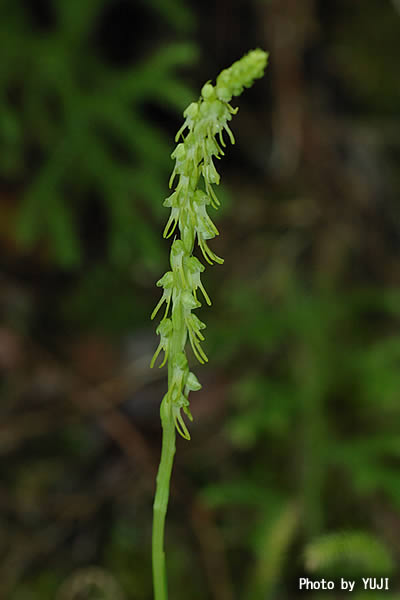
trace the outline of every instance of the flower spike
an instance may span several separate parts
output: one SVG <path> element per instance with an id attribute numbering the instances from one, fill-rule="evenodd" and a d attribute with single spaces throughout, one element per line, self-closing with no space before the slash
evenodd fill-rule
<path id="1" fill-rule="evenodd" d="M 215 167 L 213 158 L 221 159 L 227 146 L 222 134 L 226 132 L 231 143 L 236 143 L 229 123 L 238 110 L 229 104 L 233 97 L 238 95 L 256 79 L 262 76 L 267 62 L 267 54 L 261 50 L 253 50 L 227 69 L 223 70 L 217 78 L 216 85 L 209 81 L 203 85 L 199 102 L 192 102 L 183 113 L 185 121 L 176 135 L 177 146 L 170 156 L 176 162 L 169 182 L 170 189 L 178 177 L 175 189 L 163 204 L 172 210 L 162 235 L 168 239 L 175 235 L 170 254 L 171 268 L 156 285 L 163 287 L 163 294 L 151 316 L 152 320 L 165 301 L 166 307 L 164 315 L 157 331 L 161 339 L 152 361 L 152 367 L 162 348 L 165 353 L 162 365 L 170 361 L 168 400 L 171 404 L 177 431 L 188 440 L 190 437 L 181 416 L 181 397 L 187 398 L 190 390 L 199 389 L 191 384 L 182 396 L 183 379 L 189 380 L 189 367 L 180 361 L 180 367 L 176 361 L 177 356 L 185 356 L 185 345 L 188 340 L 197 359 L 203 364 L 209 361 L 200 343 L 204 341 L 203 330 L 206 326 L 191 312 L 200 306 L 196 293 L 200 289 L 207 304 L 211 305 L 211 301 L 199 277 L 205 268 L 198 259 L 192 255 L 196 240 L 205 261 L 209 264 L 225 262 L 208 246 L 208 241 L 220 234 L 206 210 L 209 204 L 216 210 L 220 204 L 213 187 L 219 184 L 220 176 Z M 172 304 L 171 319 L 167 318 Z"/>
<path id="2" fill-rule="evenodd" d="M 190 371 L 186 354 L 186 346 L 189 341 L 195 357 L 202 365 L 209 360 L 201 344 L 205 341 L 203 331 L 206 326 L 193 312 L 201 306 L 196 293 L 200 289 L 208 306 L 211 301 L 201 281 L 201 276 L 205 267 L 193 254 L 196 242 L 206 262 L 210 264 L 225 262 L 208 247 L 208 241 L 216 237 L 219 233 L 207 211 L 209 205 L 215 209 L 221 206 L 213 187 L 220 184 L 220 176 L 215 166 L 214 158 L 219 159 L 223 156 L 226 143 L 223 136 L 225 131 L 232 145 L 235 140 L 229 124 L 238 109 L 230 105 L 231 100 L 263 75 L 268 56 L 264 51 L 258 49 L 250 52 L 219 75 L 214 86 L 210 80 L 203 85 L 199 100 L 190 104 L 183 113 L 184 121 L 175 138 L 177 145 L 171 156 L 175 163 L 169 182 L 169 187 L 174 189 L 164 203 L 171 211 L 164 230 L 164 238 L 174 238 L 170 252 L 170 269 L 156 284 L 163 289 L 163 294 L 152 314 L 153 319 L 165 301 L 166 309 L 157 330 L 160 340 L 151 362 L 152 368 L 162 349 L 165 354 L 160 367 L 168 363 L 168 390 L 161 403 L 160 414 L 163 431 L 162 451 L 154 503 L 153 538 L 152 550 L 153 564 L 154 600 L 167 600 L 167 587 L 165 574 L 164 531 L 171 473 L 175 448 L 176 430 L 185 440 L 190 440 L 190 434 L 183 415 L 193 421 L 189 406 L 189 392 L 200 390 L 201 386 L 195 374 Z"/>

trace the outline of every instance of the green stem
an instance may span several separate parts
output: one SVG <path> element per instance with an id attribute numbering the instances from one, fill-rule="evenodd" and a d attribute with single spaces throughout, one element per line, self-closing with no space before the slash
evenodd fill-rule
<path id="1" fill-rule="evenodd" d="M 220 74 L 215 87 L 209 83 L 204 84 L 199 102 L 190 104 L 184 113 L 185 123 L 176 136 L 176 142 L 186 128 L 190 131 L 177 146 L 171 157 L 177 160 L 170 181 L 171 189 L 176 175 L 180 177 L 175 190 L 163 203 L 172 209 L 163 237 L 170 237 L 177 226 L 180 238 L 173 240 L 170 253 L 171 269 L 156 284 L 164 289 L 162 297 L 152 314 L 152 320 L 162 304 L 167 303 L 166 310 L 157 330 L 161 340 L 151 362 L 152 367 L 162 348 L 165 353 L 162 367 L 168 360 L 168 391 L 161 404 L 161 417 L 163 433 L 161 457 L 157 478 L 153 518 L 152 556 L 153 566 L 154 600 L 168 600 L 164 546 L 164 532 L 175 446 L 175 427 L 185 439 L 191 439 L 180 410 L 191 420 L 193 419 L 189 409 L 188 393 L 202 388 L 196 377 L 189 369 L 185 348 L 188 335 L 194 352 L 200 363 L 208 362 L 199 342 L 204 340 L 201 330 L 206 326 L 191 312 L 201 306 L 196 296 L 196 289 L 201 289 L 209 305 L 210 301 L 201 283 L 200 275 L 205 268 L 192 254 L 196 236 L 205 260 L 210 264 L 224 262 L 208 248 L 207 241 L 219 233 L 205 210 L 208 203 L 217 208 L 219 203 L 213 190 L 213 184 L 219 184 L 219 176 L 213 163 L 213 156 L 219 157 L 224 153 L 214 138 L 219 132 L 220 144 L 225 147 L 222 134 L 225 129 L 234 144 L 234 139 L 228 123 L 236 112 L 229 104 L 233 96 L 237 96 L 256 79 L 262 76 L 267 60 L 267 54 L 260 50 L 253 50 Z M 204 179 L 205 191 L 199 183 L 200 176 Z M 167 315 L 172 301 L 171 318 Z"/>
<path id="2" fill-rule="evenodd" d="M 164 399 L 161 406 L 161 416 L 163 432 L 161 456 L 159 468 L 156 483 L 156 491 L 153 509 L 152 561 L 153 565 L 154 600 L 167 600 L 168 596 L 165 559 L 164 546 L 164 539 L 165 521 L 168 503 L 171 474 L 175 452 L 175 425 L 170 404 Z"/>

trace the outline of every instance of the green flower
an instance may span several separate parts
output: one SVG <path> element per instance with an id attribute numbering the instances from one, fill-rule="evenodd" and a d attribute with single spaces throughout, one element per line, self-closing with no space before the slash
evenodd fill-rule
<path id="1" fill-rule="evenodd" d="M 202 331 L 207 326 L 192 312 L 201 306 L 196 294 L 199 288 L 207 304 L 212 303 L 199 277 L 205 268 L 197 258 L 192 255 L 196 239 L 205 261 L 209 264 L 217 263 L 222 264 L 223 260 L 212 251 L 207 242 L 220 234 L 207 211 L 210 206 L 217 209 L 220 204 L 213 187 L 220 183 L 220 176 L 213 161 L 224 155 L 223 149 L 226 145 L 225 134 L 233 145 L 235 141 L 229 123 L 238 110 L 229 104 L 233 96 L 237 96 L 256 79 L 262 77 L 267 61 L 267 54 L 261 50 L 253 50 L 219 75 L 215 87 L 209 81 L 203 86 L 199 100 L 190 104 L 183 113 L 185 121 L 176 136 L 177 145 L 171 156 L 175 163 L 169 183 L 170 189 L 177 180 L 175 190 L 164 202 L 164 206 L 171 209 L 163 234 L 165 238 L 176 236 L 171 246 L 170 257 L 171 269 L 156 284 L 163 289 L 163 294 L 152 314 L 153 319 L 162 305 L 166 302 L 166 308 L 157 332 L 160 336 L 160 342 L 151 363 L 152 367 L 162 349 L 165 353 L 161 366 L 168 362 L 169 381 L 166 402 L 173 416 L 177 430 L 186 439 L 190 438 L 187 428 L 182 419 L 181 410 L 191 419 L 188 396 L 189 392 L 198 389 L 199 384 L 189 372 L 186 355 L 186 344 L 189 340 L 195 358 L 202 364 L 209 361 L 201 345 L 205 339 Z M 171 307 L 171 318 L 167 317 Z"/>
<path id="2" fill-rule="evenodd" d="M 152 550 L 154 594 L 155 600 L 167 600 L 167 589 L 164 544 L 164 529 L 175 446 L 176 430 L 184 439 L 191 440 L 182 412 L 189 420 L 193 420 L 189 407 L 189 392 L 199 390 L 201 386 L 195 374 L 190 371 L 185 347 L 189 341 L 194 355 L 200 363 L 205 363 L 208 359 L 201 345 L 205 338 L 202 332 L 206 326 L 193 312 L 201 306 L 196 294 L 199 288 L 207 304 L 212 304 L 200 278 L 206 267 L 192 254 L 196 239 L 205 260 L 208 264 L 224 262 L 209 247 L 207 242 L 219 234 L 207 211 L 208 207 L 218 208 L 220 204 L 213 187 L 219 184 L 220 178 L 213 160 L 224 155 L 225 135 L 234 143 L 234 138 L 228 123 L 237 112 L 229 103 L 233 96 L 238 95 L 256 79 L 262 76 L 267 62 L 267 54 L 261 50 L 253 50 L 219 75 L 216 86 L 208 82 L 203 86 L 199 100 L 190 104 L 184 112 L 185 121 L 176 136 L 177 146 L 172 154 L 175 164 L 169 183 L 171 189 L 177 179 L 175 190 L 163 203 L 172 210 L 164 230 L 164 238 L 174 237 L 170 253 L 170 269 L 156 284 L 164 289 L 162 295 L 152 314 L 153 319 L 162 305 L 166 302 L 166 309 L 157 330 L 161 339 L 151 362 L 152 368 L 161 350 L 165 353 L 161 367 L 168 362 L 168 390 L 163 399 L 160 409 L 163 432 L 162 450 L 154 502 Z"/>

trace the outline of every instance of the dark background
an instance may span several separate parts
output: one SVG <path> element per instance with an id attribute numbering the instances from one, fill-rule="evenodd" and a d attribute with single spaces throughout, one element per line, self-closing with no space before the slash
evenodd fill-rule
<path id="1" fill-rule="evenodd" d="M 199 312 L 206 323 L 208 366 L 193 366 L 204 388 L 192 396 L 192 442 L 178 441 L 166 535 L 170 596 L 176 600 L 289 600 L 319 593 L 298 593 L 298 577 L 358 579 L 352 598 L 400 598 L 398 571 L 400 556 L 400 206 L 400 82 L 400 4 L 398 0 L 204 0 L 2 0 L 0 7 L 0 382 L 0 598 L 6 600 L 151 600 L 151 502 L 160 448 L 159 404 L 166 388 L 165 370 L 151 372 L 148 365 L 158 341 L 149 315 L 160 296 L 154 282 L 167 270 L 169 245 L 161 236 L 169 211 L 162 207 L 172 166 L 170 155 L 185 106 L 198 97 L 201 86 L 250 49 L 260 47 L 271 52 L 267 75 L 236 101 L 241 109 L 231 125 L 237 139 L 220 164 L 222 209 L 214 215 L 222 236 L 209 244 L 226 262 L 206 269 L 203 280 L 214 305 Z M 390 592 L 362 593 L 361 577 L 390 577 Z"/>

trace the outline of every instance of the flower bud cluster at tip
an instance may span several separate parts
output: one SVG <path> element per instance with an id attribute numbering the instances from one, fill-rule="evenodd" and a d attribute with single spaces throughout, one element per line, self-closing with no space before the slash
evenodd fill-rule
<path id="1" fill-rule="evenodd" d="M 214 159 L 220 159 L 226 146 L 224 135 L 228 136 L 231 143 L 235 142 L 229 123 L 236 111 L 229 103 L 233 96 L 238 96 L 257 79 L 263 76 L 268 56 L 264 51 L 257 49 L 250 52 L 219 75 L 214 87 L 209 81 L 203 86 L 199 100 L 190 104 L 184 112 L 185 121 L 176 136 L 177 145 L 171 156 L 176 162 L 169 183 L 170 189 L 178 177 L 174 191 L 163 203 L 172 210 L 163 233 L 165 238 L 175 237 L 171 247 L 170 258 L 171 269 L 156 284 L 163 289 L 162 297 L 150 317 L 155 317 L 162 305 L 167 304 L 162 318 L 157 330 L 161 340 L 151 362 L 152 367 L 160 352 L 165 351 L 160 368 L 168 362 L 169 368 L 168 391 L 162 403 L 162 414 L 166 407 L 171 411 L 178 431 L 184 438 L 191 439 L 181 414 L 181 410 L 192 420 L 189 408 L 188 393 L 202 388 L 196 377 L 189 369 L 184 349 L 188 338 L 195 356 L 201 364 L 207 362 L 207 357 L 201 345 L 204 338 L 202 330 L 207 326 L 192 312 L 201 306 L 198 297 L 198 289 L 208 305 L 212 304 L 199 276 L 204 270 L 203 264 L 192 255 L 196 239 L 205 261 L 210 264 L 224 262 L 208 247 L 208 241 L 219 234 L 207 211 L 209 205 L 216 209 L 221 205 L 212 186 L 220 184 L 220 177 L 215 167 Z M 180 237 L 176 239 L 178 230 Z"/>

